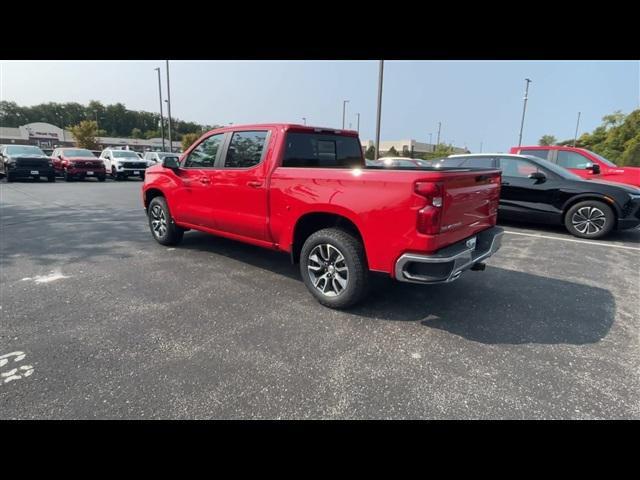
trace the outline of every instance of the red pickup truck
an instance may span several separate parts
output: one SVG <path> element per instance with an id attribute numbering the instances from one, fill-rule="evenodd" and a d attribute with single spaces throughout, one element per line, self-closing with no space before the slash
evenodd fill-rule
<path id="1" fill-rule="evenodd" d="M 555 163 L 586 179 L 595 179 L 627 184 L 640 187 L 640 167 L 627 166 L 619 167 L 611 161 L 587 149 L 567 146 L 523 146 L 511 148 L 509 153 L 535 156 Z"/>
<path id="2" fill-rule="evenodd" d="M 484 270 L 484 260 L 500 248 L 503 230 L 495 226 L 500 192 L 500 171 L 496 169 L 446 168 L 404 168 L 366 167 L 357 132 L 288 124 L 261 124 L 221 128 L 206 133 L 179 158 L 170 157 L 147 169 L 142 189 L 142 198 L 153 237 L 162 245 L 174 245 L 180 242 L 186 230 L 193 229 L 289 253 L 293 262 L 299 264 L 304 283 L 320 303 L 333 308 L 345 308 L 358 302 L 367 292 L 369 271 L 383 272 L 400 281 L 422 283 L 452 282 L 466 269 Z"/>

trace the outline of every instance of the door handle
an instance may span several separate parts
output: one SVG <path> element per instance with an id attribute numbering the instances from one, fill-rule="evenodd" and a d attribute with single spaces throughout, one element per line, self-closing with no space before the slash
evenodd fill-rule
<path id="1" fill-rule="evenodd" d="M 511 184 L 508 182 L 502 182 L 501 185 L 504 186 L 508 186 Z"/>
<path id="2" fill-rule="evenodd" d="M 259 181 L 248 181 L 247 184 L 247 186 L 255 188 L 262 186 L 263 182 Z"/>
<path id="3" fill-rule="evenodd" d="M 199 179 L 201 183 L 205 184 L 209 184 L 210 182 L 210 180 L 206 177 L 200 177 L 200 179 Z"/>

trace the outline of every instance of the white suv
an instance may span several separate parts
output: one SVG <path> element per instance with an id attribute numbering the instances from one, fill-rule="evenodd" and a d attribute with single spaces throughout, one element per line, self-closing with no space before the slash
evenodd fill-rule
<path id="1" fill-rule="evenodd" d="M 154 162 L 150 164 L 162 163 L 163 159 L 167 157 L 174 157 L 179 160 L 179 154 L 175 153 L 165 152 L 153 152 L 149 151 L 144 153 L 144 159 L 150 162 Z"/>
<path id="2" fill-rule="evenodd" d="M 101 152 L 100 158 L 104 161 L 106 170 L 114 180 L 118 180 L 125 179 L 130 176 L 135 176 L 144 179 L 146 169 L 150 164 L 149 162 L 140 158 L 135 151 L 131 150 L 106 149 Z"/>

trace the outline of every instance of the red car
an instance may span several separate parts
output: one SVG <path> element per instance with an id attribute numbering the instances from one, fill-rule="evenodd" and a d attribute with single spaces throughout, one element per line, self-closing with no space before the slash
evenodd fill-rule
<path id="1" fill-rule="evenodd" d="M 597 179 L 632 185 L 640 188 L 640 167 L 633 167 L 629 166 L 619 167 L 609 160 L 597 154 L 586 149 L 566 146 L 523 146 L 510 148 L 510 154 L 532 155 L 555 163 L 586 179 Z"/>
<path id="2" fill-rule="evenodd" d="M 320 303 L 333 308 L 343 308 L 355 304 L 367 291 L 369 271 L 383 272 L 400 281 L 422 283 L 441 283 L 454 281 L 467 269 L 484 270 L 484 260 L 499 249 L 503 231 L 495 226 L 500 192 L 500 171 L 496 169 L 429 168 L 396 170 L 383 167 L 366 167 L 357 132 L 287 124 L 263 124 L 221 128 L 206 133 L 179 158 L 170 157 L 147 169 L 142 189 L 142 199 L 152 235 L 162 245 L 174 245 L 180 242 L 185 231 L 193 229 L 289 253 L 293 262 L 300 264 L 300 273 L 307 287 Z"/>
<path id="3" fill-rule="evenodd" d="M 93 154 L 90 150 L 78 148 L 56 148 L 52 154 L 54 170 L 58 176 L 63 176 L 66 181 L 72 181 L 76 179 L 95 178 L 100 182 L 104 182 L 106 178 L 106 172 L 104 162 Z"/>

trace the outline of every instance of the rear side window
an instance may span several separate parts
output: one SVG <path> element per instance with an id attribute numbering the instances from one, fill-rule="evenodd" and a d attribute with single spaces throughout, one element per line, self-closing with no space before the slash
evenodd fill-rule
<path id="1" fill-rule="evenodd" d="M 547 149 L 522 149 L 524 150 L 520 150 L 520 154 L 523 155 L 529 155 L 544 159 L 546 160 L 547 159 L 549 150 Z"/>
<path id="2" fill-rule="evenodd" d="M 557 164 L 562 167 L 567 168 L 582 169 L 586 168 L 589 163 L 591 163 L 589 159 L 582 155 L 578 153 L 570 151 L 560 150 L 557 153 Z"/>
<path id="3" fill-rule="evenodd" d="M 363 166 L 362 151 L 359 140 L 355 137 L 316 133 L 304 133 L 288 132 L 286 139 L 286 147 L 282 167 L 333 168 L 350 168 Z"/>
<path id="4" fill-rule="evenodd" d="M 494 168 L 494 159 L 491 157 L 474 157 L 472 158 L 467 158 L 465 162 L 461 165 L 464 167 L 471 168 Z"/>
<path id="5" fill-rule="evenodd" d="M 248 168 L 257 165 L 261 162 L 262 156 L 268 131 L 243 131 L 241 132 L 234 132 L 228 148 L 224 166 L 227 168 Z"/>

